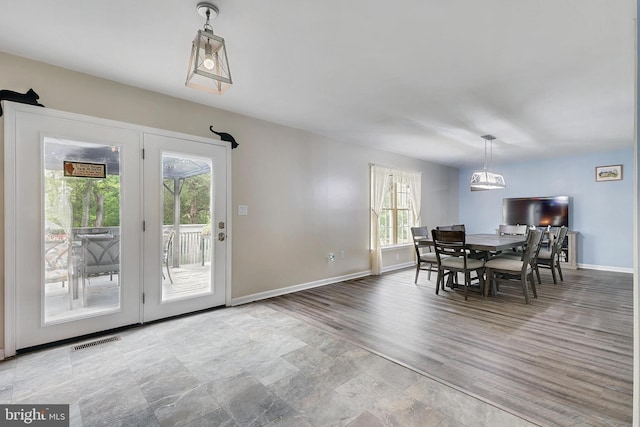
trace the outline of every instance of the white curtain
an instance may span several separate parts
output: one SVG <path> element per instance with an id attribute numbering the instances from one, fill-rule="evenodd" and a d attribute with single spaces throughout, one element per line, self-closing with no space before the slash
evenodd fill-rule
<path id="1" fill-rule="evenodd" d="M 410 195 L 413 213 L 415 220 L 414 226 L 418 226 L 422 225 L 421 216 L 421 180 L 422 172 L 403 171 L 404 175 L 410 191 Z"/>
<path id="2" fill-rule="evenodd" d="M 393 171 L 392 169 L 375 165 L 371 165 L 371 227 L 372 237 L 371 260 L 371 270 L 373 275 L 380 275 L 382 270 L 382 255 L 380 237 L 379 219 L 382 211 L 385 193 L 389 183 L 390 175 Z"/>

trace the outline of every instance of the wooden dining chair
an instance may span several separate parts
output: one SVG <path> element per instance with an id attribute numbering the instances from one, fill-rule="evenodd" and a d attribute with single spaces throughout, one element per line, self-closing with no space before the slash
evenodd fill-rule
<path id="1" fill-rule="evenodd" d="M 528 225 L 511 225 L 501 224 L 499 226 L 498 235 L 527 235 Z"/>
<path id="2" fill-rule="evenodd" d="M 536 268 L 536 275 L 540 283 L 540 278 L 539 267 L 546 268 L 551 270 L 554 285 L 557 284 L 557 280 L 556 269 L 561 281 L 563 281 L 563 276 L 561 268 L 560 258 L 563 244 L 567 234 L 568 228 L 565 226 L 561 226 L 557 231 L 556 235 L 552 238 L 551 247 L 550 249 L 541 249 L 538 254 Z"/>
<path id="3" fill-rule="evenodd" d="M 484 289 L 484 295 L 487 296 L 491 286 L 492 295 L 497 295 L 499 288 L 499 284 L 519 284 L 522 288 L 526 305 L 529 304 L 528 285 L 529 282 L 534 298 L 537 298 L 537 292 L 533 275 L 534 269 L 531 262 L 531 258 L 536 254 L 541 243 L 543 232 L 539 230 L 530 230 L 527 238 L 525 251 L 519 259 L 511 256 L 498 256 L 488 260 L 485 264 L 487 280 L 487 285 Z"/>
<path id="4" fill-rule="evenodd" d="M 529 228 L 527 225 L 514 225 L 503 224 L 499 225 L 498 234 L 501 236 L 526 236 L 528 232 Z M 519 254 L 517 255 L 521 255 L 525 248 L 524 245 L 513 249 L 511 250 Z"/>
<path id="5" fill-rule="evenodd" d="M 537 269 L 537 265 L 539 254 L 543 246 L 545 232 L 541 231 L 537 247 L 534 252 L 530 255 L 529 262 L 534 272 L 536 273 L 538 284 L 541 284 L 540 276 Z M 512 252 L 505 252 L 499 255 L 505 257 L 516 259 L 521 259 L 523 254 L 524 250 L 526 250 L 527 242 L 523 246 L 518 248 L 517 247 L 518 251 Z M 528 241 L 529 233 L 533 230 L 529 230 L 527 234 L 527 239 Z"/>
<path id="6" fill-rule="evenodd" d="M 446 231 L 466 231 L 465 229 L 465 225 L 463 224 L 454 224 L 456 225 L 437 226 L 436 228 L 437 230 Z"/>
<path id="7" fill-rule="evenodd" d="M 436 227 L 437 230 L 446 231 L 461 231 L 466 232 L 465 225 L 463 224 L 457 224 L 453 225 L 440 226 Z M 480 259 L 486 259 L 484 252 L 473 250 L 466 250 L 471 258 Z"/>
<path id="8" fill-rule="evenodd" d="M 436 255 L 433 251 L 431 245 L 426 245 L 424 241 L 430 238 L 428 227 L 423 226 L 421 227 L 411 227 L 411 231 L 413 239 L 416 255 L 416 273 L 414 283 L 417 284 L 418 277 L 421 270 L 428 271 L 428 280 L 431 280 L 431 271 L 437 271 L 437 265 L 438 263 Z"/>
<path id="9" fill-rule="evenodd" d="M 448 277 L 448 283 L 453 284 L 458 273 L 464 274 L 464 297 L 467 301 L 467 291 L 471 281 L 471 272 L 475 271 L 480 282 L 481 291 L 484 287 L 484 260 L 471 258 L 466 248 L 466 235 L 465 231 L 442 230 L 434 229 L 432 232 L 432 238 L 438 263 L 438 276 L 436 284 L 436 294 L 438 294 L 440 288 L 445 289 L 445 277 Z"/>

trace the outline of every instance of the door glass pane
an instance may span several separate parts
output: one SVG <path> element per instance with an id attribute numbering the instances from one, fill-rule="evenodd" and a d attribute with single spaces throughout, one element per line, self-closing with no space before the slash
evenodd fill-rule
<path id="1" fill-rule="evenodd" d="M 212 186 L 212 168 L 210 159 L 171 153 L 163 153 L 162 158 L 163 182 L 163 191 L 162 204 L 163 208 L 162 249 L 162 301 L 189 298 L 212 292 L 211 283 L 211 261 L 213 257 L 212 236 L 216 230 L 211 224 Z"/>
<path id="2" fill-rule="evenodd" d="M 43 206 L 44 210 L 43 275 L 43 302 L 45 323 L 66 321 L 113 312 L 120 308 L 120 155 L 119 148 L 114 146 L 64 140 L 53 138 L 45 138 L 43 148 Z"/>

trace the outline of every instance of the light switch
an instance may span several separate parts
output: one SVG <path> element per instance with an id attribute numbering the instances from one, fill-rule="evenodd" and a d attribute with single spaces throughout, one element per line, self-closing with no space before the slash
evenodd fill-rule
<path id="1" fill-rule="evenodd" d="M 244 216 L 248 215 L 248 206 L 246 205 L 238 205 L 238 215 L 240 216 Z"/>

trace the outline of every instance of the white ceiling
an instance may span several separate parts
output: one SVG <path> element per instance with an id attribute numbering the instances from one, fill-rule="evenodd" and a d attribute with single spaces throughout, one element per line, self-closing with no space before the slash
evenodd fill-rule
<path id="1" fill-rule="evenodd" d="M 192 101 L 325 135 L 340 141 L 357 143 L 455 166 L 481 166 L 484 146 L 480 136 L 489 133 L 499 137 L 494 143 L 494 163 L 634 146 L 635 0 L 396 0 L 392 2 L 377 0 L 213 0 L 221 12 L 213 22 L 214 32 L 225 38 L 234 85 L 222 97 L 184 87 L 191 41 L 205 21 L 196 11 L 197 0 L 107 0 L 0 0 L 0 50 Z"/>

